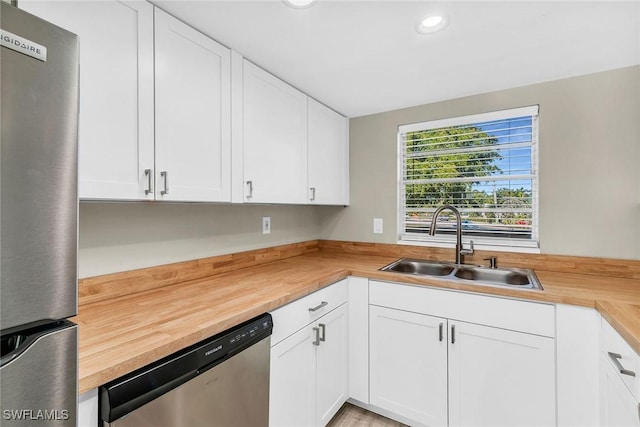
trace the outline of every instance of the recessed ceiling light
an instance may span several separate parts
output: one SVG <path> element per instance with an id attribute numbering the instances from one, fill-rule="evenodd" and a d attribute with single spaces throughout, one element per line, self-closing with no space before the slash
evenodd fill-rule
<path id="1" fill-rule="evenodd" d="M 440 31 L 447 27 L 449 23 L 449 19 L 446 15 L 438 14 L 432 14 L 424 17 L 416 23 L 416 31 L 421 34 L 432 34 Z"/>
<path id="2" fill-rule="evenodd" d="M 315 4 L 316 0 L 282 0 L 284 4 L 292 8 L 299 9 L 309 8 Z"/>

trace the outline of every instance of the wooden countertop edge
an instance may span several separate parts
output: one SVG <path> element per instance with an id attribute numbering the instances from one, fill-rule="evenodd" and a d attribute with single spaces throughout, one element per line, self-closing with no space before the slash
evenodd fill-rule
<path id="1" fill-rule="evenodd" d="M 634 350 L 634 351 L 640 355 L 640 306 L 632 304 L 613 303 L 605 301 L 596 301 L 596 309 L 625 340 Z M 628 312 L 634 312 L 630 316 Z"/>
<path id="2" fill-rule="evenodd" d="M 391 261 L 389 257 L 360 255 L 356 258 L 367 259 L 367 267 L 353 267 L 348 259 L 327 273 L 312 272 L 309 279 L 305 279 L 302 284 L 297 285 L 285 294 L 276 294 L 273 298 L 221 318 L 215 323 L 202 328 L 195 328 L 191 331 L 167 342 L 163 342 L 114 365 L 105 364 L 94 370 L 88 372 L 83 367 L 83 354 L 80 355 L 79 393 L 83 393 L 177 351 L 173 350 L 167 352 L 167 348 L 184 348 L 261 314 L 273 310 L 351 275 L 377 280 L 435 287 L 439 288 L 544 302 L 577 305 L 596 308 L 629 343 L 640 354 L 640 321 L 627 314 L 629 310 L 619 309 L 626 305 L 618 301 L 602 301 L 586 296 L 567 293 L 561 285 L 543 284 L 547 291 L 512 290 L 504 288 L 473 285 L 466 285 L 445 280 L 411 276 L 397 273 L 381 272 L 376 269 Z M 304 256 L 296 260 L 292 258 L 274 263 L 286 263 L 292 268 L 313 268 L 313 263 L 323 262 L 323 257 L 316 254 L 309 258 Z M 192 282 L 205 282 L 210 278 L 201 278 Z M 94 305 L 102 304 L 98 302 L 86 305 L 85 310 Z M 640 311 L 640 306 L 631 305 Z"/>

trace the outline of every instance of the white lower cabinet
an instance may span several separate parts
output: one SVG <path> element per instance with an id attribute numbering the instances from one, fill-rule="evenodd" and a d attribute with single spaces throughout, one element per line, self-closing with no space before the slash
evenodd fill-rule
<path id="1" fill-rule="evenodd" d="M 314 340 L 314 332 L 311 326 L 308 326 L 271 348 L 270 369 L 270 426 L 315 426 L 315 407 L 316 371 L 315 366 L 316 350 L 313 344 Z"/>
<path id="2" fill-rule="evenodd" d="M 457 321 L 449 321 L 448 357 L 449 389 L 449 426 L 554 426 L 556 417 L 555 404 L 555 339 L 535 335 Z"/>
<path id="3" fill-rule="evenodd" d="M 377 306 L 370 306 L 370 403 L 374 405 L 425 425 L 436 426 L 447 426 L 447 364 L 446 319 Z"/>
<path id="4" fill-rule="evenodd" d="M 412 425 L 435 426 L 550 426 L 556 425 L 556 397 L 555 340 L 553 336 L 544 336 L 526 331 L 510 330 L 511 307 L 506 311 L 496 310 L 496 298 L 371 281 L 370 299 L 370 402 L 373 406 L 408 419 Z M 503 300 L 520 307 L 520 318 L 514 324 L 540 322 L 524 329 L 536 329 L 545 334 L 551 335 L 553 319 L 553 306 L 519 301 Z M 408 311 L 407 307 L 423 307 L 427 310 L 431 307 L 438 315 Z M 458 317 L 462 308 L 467 311 L 465 322 L 446 315 L 448 309 Z M 484 317 L 491 326 L 476 323 Z M 494 309 L 488 318 L 486 310 L 490 306 Z"/>
<path id="5" fill-rule="evenodd" d="M 77 427 L 98 427 L 99 423 L 98 412 L 98 389 L 96 388 L 79 395 L 78 400 L 78 406 Z"/>
<path id="6" fill-rule="evenodd" d="M 617 371 L 609 362 L 605 356 L 601 355 L 601 421 L 601 426 L 606 427 L 640 427 L 640 404 L 633 397 L 630 391 L 626 388 Z"/>
<path id="7" fill-rule="evenodd" d="M 595 427 L 600 426 L 599 366 L 600 338 L 600 315 L 593 307 L 581 307 L 563 304 L 556 304 L 556 356 L 557 374 L 558 416 L 557 423 L 559 427 Z"/>
<path id="8" fill-rule="evenodd" d="M 285 306 L 273 312 L 274 324 L 270 362 L 270 426 L 289 426 L 293 427 L 314 426 L 325 426 L 348 398 L 348 322 L 347 279 Z M 289 335 L 293 324 L 297 324 L 299 329 Z M 311 318 L 311 322 L 303 319 Z"/>
<path id="9" fill-rule="evenodd" d="M 601 420 L 600 425 L 604 427 L 640 427 L 640 356 L 603 317 L 601 324 L 600 380 Z"/>
<path id="10" fill-rule="evenodd" d="M 345 303 L 271 348 L 270 408 L 270 426 L 325 426 L 347 399 L 348 386 L 347 381 L 347 351 L 348 345 L 347 304 Z"/>
<path id="11" fill-rule="evenodd" d="M 321 318 L 318 322 L 319 332 L 319 341 L 316 347 L 316 425 L 325 426 L 336 413 L 347 399 L 348 387 L 348 305 L 346 303 Z"/>

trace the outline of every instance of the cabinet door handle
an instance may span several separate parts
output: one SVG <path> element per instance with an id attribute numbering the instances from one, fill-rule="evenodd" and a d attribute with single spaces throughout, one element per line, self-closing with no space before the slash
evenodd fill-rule
<path id="1" fill-rule="evenodd" d="M 326 339 L 326 325 L 324 324 L 319 324 L 319 325 L 321 331 L 321 335 L 319 339 L 319 341 L 320 341 L 324 342 Z"/>
<path id="2" fill-rule="evenodd" d="M 152 191 L 152 184 L 151 169 L 145 169 L 144 173 L 147 179 L 147 187 L 145 190 L 145 195 L 147 195 L 151 193 Z"/>
<path id="3" fill-rule="evenodd" d="M 636 376 L 635 372 L 630 370 L 625 369 L 622 365 L 620 361 L 621 358 L 622 360 L 622 356 L 619 354 L 611 352 L 608 352 L 608 354 L 619 371 L 622 374 L 634 377 Z"/>
<path id="4" fill-rule="evenodd" d="M 320 344 L 319 328 L 315 327 L 312 328 L 315 333 L 315 341 L 312 342 L 313 345 L 319 346 Z"/>
<path id="5" fill-rule="evenodd" d="M 160 174 L 163 179 L 163 190 L 160 191 L 161 195 L 169 194 L 168 177 L 168 172 L 166 171 L 161 171 Z"/>
<path id="6" fill-rule="evenodd" d="M 248 192 L 249 190 L 247 197 L 249 199 L 253 197 L 253 184 L 251 180 L 250 181 L 246 181 L 246 183 L 248 187 Z"/>
<path id="7" fill-rule="evenodd" d="M 439 325 L 439 341 L 442 342 L 443 340 L 443 334 L 444 324 L 441 322 Z"/>
<path id="8" fill-rule="evenodd" d="M 324 301 L 322 301 L 318 306 L 307 309 L 311 312 L 314 312 L 328 305 L 328 302 Z"/>
<path id="9" fill-rule="evenodd" d="M 455 325 L 451 325 L 451 344 L 454 344 L 455 342 Z"/>
<path id="10" fill-rule="evenodd" d="M 311 196 L 310 201 L 314 201 L 316 197 L 316 189 L 315 187 L 311 187 L 310 189 L 311 193 Z"/>

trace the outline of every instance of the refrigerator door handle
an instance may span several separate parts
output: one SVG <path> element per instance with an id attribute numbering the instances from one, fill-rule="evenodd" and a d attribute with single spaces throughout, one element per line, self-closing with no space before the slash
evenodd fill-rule
<path id="1" fill-rule="evenodd" d="M 36 342 L 40 339 L 48 335 L 65 329 L 71 326 L 76 326 L 71 322 L 66 320 L 39 326 L 25 330 L 12 334 L 8 334 L 1 337 L 2 341 L 2 352 L 0 355 L 0 368 L 8 364 L 25 352 Z"/>

